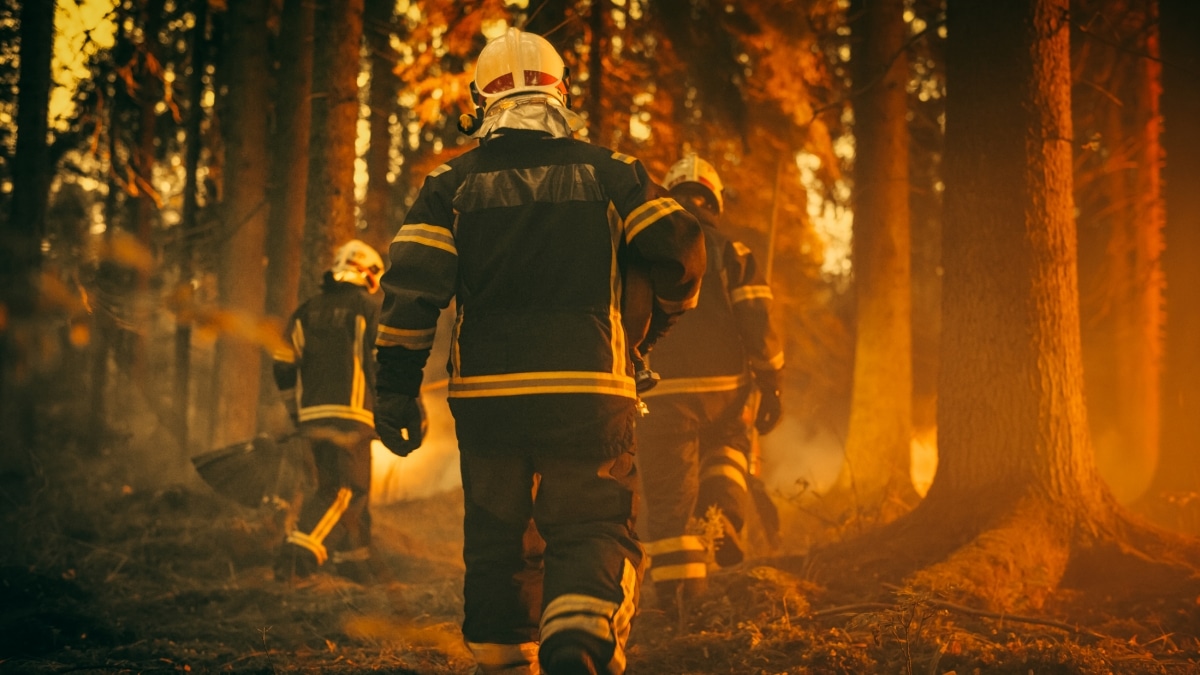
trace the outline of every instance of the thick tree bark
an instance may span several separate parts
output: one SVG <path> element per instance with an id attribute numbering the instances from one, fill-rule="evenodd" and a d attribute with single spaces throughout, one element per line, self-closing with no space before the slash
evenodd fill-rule
<path id="1" fill-rule="evenodd" d="M 1065 0 L 1030 0 L 982 5 L 949 4 L 946 183 L 945 274 L 939 421 L 940 470 L 926 500 L 952 503 L 966 492 L 990 484 L 1015 498 L 1033 492 L 1055 499 L 1098 493 L 1086 426 L 1082 388 L 1073 211 L 1068 30 Z"/>
<path id="2" fill-rule="evenodd" d="M 1200 219 L 1200 190 L 1196 190 L 1196 177 L 1200 175 L 1200 91 L 1200 13 L 1200 4 L 1186 0 L 1160 0 L 1161 45 L 1163 61 L 1163 143 L 1165 152 L 1164 185 L 1166 215 L 1164 264 L 1166 277 L 1166 352 L 1163 389 L 1161 455 L 1152 490 L 1166 493 L 1194 492 L 1200 488 L 1200 466 L 1195 457 L 1200 444 L 1200 325 Z"/>
<path id="3" fill-rule="evenodd" d="M 298 306 L 308 187 L 314 29 L 314 9 L 310 0 L 285 0 L 282 10 L 279 44 L 279 67 L 277 77 L 271 172 L 271 204 L 267 240 L 268 271 L 267 312 L 271 315 L 285 318 Z"/>
<path id="4" fill-rule="evenodd" d="M 366 0 L 364 14 L 364 36 L 369 52 L 371 75 L 369 95 L 370 105 L 370 143 L 366 156 L 368 184 L 362 211 L 365 228 L 363 239 L 386 258 L 388 246 L 399 224 L 393 222 L 393 187 L 388 178 L 391 168 L 392 135 L 391 130 L 391 118 L 396 110 L 399 82 L 393 71 L 395 60 L 390 44 L 391 28 L 395 4 L 392 0 Z"/>
<path id="5" fill-rule="evenodd" d="M 269 211 L 267 193 L 269 88 L 268 83 L 267 21 L 269 0 L 245 0 L 230 5 L 228 20 L 229 56 L 236 67 L 230 69 L 225 142 L 223 225 L 219 287 L 222 303 L 238 320 L 252 321 L 261 317 L 265 307 L 265 272 L 263 268 L 266 226 Z M 217 382 L 220 393 L 216 418 L 220 426 L 215 432 L 216 444 L 222 444 L 250 437 L 256 432 L 260 378 L 247 375 L 260 373 L 262 346 L 225 333 L 220 338 Z"/>
<path id="6" fill-rule="evenodd" d="M 855 210 L 853 241 L 853 265 L 857 313 L 856 347 L 851 414 L 843 467 L 836 486 L 838 492 L 873 511 L 888 504 L 916 502 L 910 472 L 912 429 L 912 368 L 911 279 L 907 107 L 908 60 L 904 52 L 907 31 L 902 0 L 884 1 L 851 5 L 852 64 L 856 90 L 861 90 L 854 100 L 856 150 L 854 170 Z M 888 519 L 897 515 L 889 508 Z"/>
<path id="7" fill-rule="evenodd" d="M 357 83 L 360 64 L 359 56 L 363 25 L 363 0 L 328 0 L 318 7 L 318 24 L 323 28 L 314 46 L 312 133 L 310 149 L 307 218 L 300 293 L 301 298 L 315 294 L 320 277 L 320 271 L 328 268 L 334 252 L 339 245 L 358 236 L 355 189 L 356 134 L 359 108 Z"/>
<path id="8" fill-rule="evenodd" d="M 998 611 L 1036 610 L 1061 585 L 1100 590 L 1110 598 L 1138 592 L 1192 593 L 1200 554 L 1200 542 L 1176 537 L 1134 522 L 1120 509 L 1095 470 L 1084 407 L 1072 193 L 1072 143 L 1067 0 L 1011 0 L 997 4 L 950 0 L 948 10 L 946 165 L 945 280 L 939 412 L 939 467 L 931 489 L 916 510 L 876 533 L 819 556 L 834 580 L 871 574 Z"/>

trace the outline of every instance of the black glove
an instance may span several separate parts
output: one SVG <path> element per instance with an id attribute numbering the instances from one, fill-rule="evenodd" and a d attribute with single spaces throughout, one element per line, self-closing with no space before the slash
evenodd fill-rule
<path id="1" fill-rule="evenodd" d="M 427 429 L 427 422 L 423 405 L 419 398 L 393 392 L 378 392 L 374 413 L 375 429 L 382 443 L 395 455 L 405 457 L 421 445 Z"/>
<path id="2" fill-rule="evenodd" d="M 755 427 L 759 434 L 766 435 L 776 428 L 781 420 L 782 413 L 781 398 L 781 371 L 777 370 L 755 371 L 755 381 L 760 393 L 760 398 L 755 423 Z"/>
<path id="3" fill-rule="evenodd" d="M 656 303 L 652 312 L 646 336 L 638 346 L 637 351 L 643 358 L 647 358 L 658 341 L 668 333 L 670 329 L 678 319 L 680 314 L 669 314 L 660 309 Z"/>

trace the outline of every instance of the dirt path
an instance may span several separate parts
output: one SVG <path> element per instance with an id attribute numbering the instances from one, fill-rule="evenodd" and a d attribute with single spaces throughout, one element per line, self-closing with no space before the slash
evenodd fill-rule
<path id="1" fill-rule="evenodd" d="M 138 487 L 116 468 L 129 466 L 102 456 L 94 462 L 41 467 L 40 484 L 21 494 L 3 490 L 7 502 L 0 531 L 0 673 L 224 672 L 247 673 L 419 673 L 423 675 L 466 675 L 474 669 L 459 632 L 462 602 L 461 494 L 458 488 L 373 508 L 376 583 L 364 586 L 327 574 L 294 585 L 273 580 L 270 551 L 280 535 L 273 518 L 219 498 L 196 481 L 161 481 L 156 489 Z M 647 585 L 628 650 L 632 675 L 802 673 L 1200 673 L 1200 609 L 1195 598 L 1153 599 L 1116 608 L 1074 606 L 1068 593 L 1055 603 L 1051 622 L 1024 622 L 1021 617 L 984 617 L 925 597 L 882 597 L 869 579 L 862 579 L 862 594 L 834 596 L 806 577 L 803 557 L 757 558 L 734 569 L 714 572 L 711 591 L 682 624 L 656 610 Z M 788 517 L 790 541 L 811 535 L 796 518 Z"/>

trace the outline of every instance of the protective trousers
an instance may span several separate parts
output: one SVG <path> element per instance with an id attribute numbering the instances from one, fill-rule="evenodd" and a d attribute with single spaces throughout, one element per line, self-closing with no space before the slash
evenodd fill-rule
<path id="1" fill-rule="evenodd" d="M 703 535 L 712 536 L 715 524 L 720 526 L 714 546 L 717 564 L 734 565 L 743 558 L 740 536 L 747 507 L 747 459 L 750 446 L 750 431 L 742 414 L 748 389 L 730 391 L 670 394 L 649 399 L 649 414 L 638 421 L 637 432 L 639 472 L 645 508 L 638 527 L 651 560 L 649 572 L 660 604 L 668 608 L 678 592 L 688 596 L 702 593 L 706 588 L 708 552 Z"/>
<path id="2" fill-rule="evenodd" d="M 481 673 L 535 674 L 540 672 L 537 655 L 551 651 L 566 642 L 586 649 L 602 672 L 617 674 L 624 672 L 626 643 L 637 604 L 643 552 L 634 534 L 636 471 L 632 452 L 613 459 L 581 459 L 530 452 L 488 456 L 463 450 L 460 457 L 464 501 L 465 616 L 462 631 Z"/>
<path id="3" fill-rule="evenodd" d="M 332 559 L 334 563 L 367 560 L 369 556 L 370 530 L 369 494 L 371 475 L 370 435 L 360 431 L 343 431 L 323 427 L 307 430 L 318 479 L 315 495 L 305 499 L 295 529 L 288 533 L 286 541 L 311 551 L 320 565 Z"/>

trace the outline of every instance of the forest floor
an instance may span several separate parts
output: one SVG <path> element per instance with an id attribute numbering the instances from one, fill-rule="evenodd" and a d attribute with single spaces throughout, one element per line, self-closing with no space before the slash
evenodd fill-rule
<path id="1" fill-rule="evenodd" d="M 174 476 L 147 463 L 137 469 L 118 444 L 92 459 L 80 459 L 78 451 L 51 445 L 35 464 L 35 482 L 0 484 L 4 505 L 0 558 L 0 673 L 125 673 L 158 672 L 467 674 L 474 668 L 459 631 L 462 604 L 461 495 L 458 489 L 373 507 L 376 582 L 365 585 L 322 573 L 298 583 L 275 581 L 270 565 L 280 534 L 277 518 L 266 509 L 249 509 L 218 496 L 195 476 Z M 773 553 L 752 535 L 758 553 L 737 568 L 714 570 L 708 595 L 693 605 L 682 622 L 656 609 L 652 586 L 646 585 L 628 649 L 630 674 L 919 673 L 1200 673 L 1200 597 L 1152 598 L 1120 604 L 1063 590 L 1038 617 L 993 616 L 934 598 L 884 592 L 864 578 L 861 596 L 834 595 L 812 577 L 804 555 Z M 813 541 L 814 521 L 782 499 L 785 542 Z"/>

